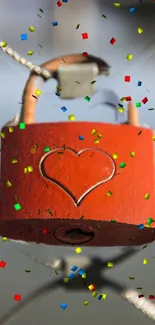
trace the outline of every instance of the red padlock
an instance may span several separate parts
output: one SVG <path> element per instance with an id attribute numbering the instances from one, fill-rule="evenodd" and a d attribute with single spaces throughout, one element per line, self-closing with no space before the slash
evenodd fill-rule
<path id="1" fill-rule="evenodd" d="M 115 125 L 87 122 L 76 122 L 27 124 L 32 122 L 32 115 L 27 113 L 27 107 L 22 116 L 22 121 L 26 122 L 26 127 L 23 123 L 13 128 L 13 132 L 9 132 L 9 127 L 2 130 L 5 136 L 2 140 L 1 196 L 0 201 L 0 235 L 13 239 L 54 245 L 116 246 L 140 245 L 154 240 L 154 233 L 153 222 L 155 216 L 154 147 L 152 137 L 152 130 L 125 125 Z"/>

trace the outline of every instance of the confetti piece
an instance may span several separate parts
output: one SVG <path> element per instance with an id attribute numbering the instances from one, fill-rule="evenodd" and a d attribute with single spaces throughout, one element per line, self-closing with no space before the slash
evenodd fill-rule
<path id="1" fill-rule="evenodd" d="M 100 142 L 100 140 L 96 138 L 95 140 L 94 138 L 94 143 L 97 144 L 101 143 Z"/>
<path id="2" fill-rule="evenodd" d="M 98 300 L 102 300 L 102 296 L 101 294 L 98 298 Z"/>
<path id="3" fill-rule="evenodd" d="M 82 33 L 82 38 L 84 39 L 88 39 L 88 33 Z"/>
<path id="4" fill-rule="evenodd" d="M 102 300 L 105 300 L 107 296 L 107 294 L 101 294 L 102 298 Z"/>
<path id="5" fill-rule="evenodd" d="M 133 56 L 132 54 L 127 54 L 126 58 L 128 61 L 132 60 Z"/>
<path id="6" fill-rule="evenodd" d="M 135 157 L 135 152 L 130 152 L 130 157 Z"/>
<path id="7" fill-rule="evenodd" d="M 142 99 L 143 104 L 146 104 L 148 102 L 148 98 L 146 97 Z"/>
<path id="8" fill-rule="evenodd" d="M 88 96 L 86 96 L 85 99 L 87 102 L 90 102 L 91 98 Z"/>
<path id="9" fill-rule="evenodd" d="M 151 111 L 155 110 L 154 108 L 150 108 L 147 110 Z"/>
<path id="10" fill-rule="evenodd" d="M 141 129 L 138 133 L 138 136 L 142 134 L 142 130 Z"/>
<path id="11" fill-rule="evenodd" d="M 124 98 L 123 96 L 120 100 L 121 102 L 125 102 L 126 100 L 125 96 Z"/>
<path id="12" fill-rule="evenodd" d="M 133 7 L 128 10 L 132 13 L 135 12 L 136 8 L 134 7 Z"/>
<path id="13" fill-rule="evenodd" d="M 69 115 L 68 118 L 69 121 L 74 121 L 75 119 L 75 115 Z"/>
<path id="14" fill-rule="evenodd" d="M 116 220 L 111 220 L 111 223 L 116 223 Z"/>
<path id="15" fill-rule="evenodd" d="M 85 272 L 83 269 L 79 269 L 78 272 L 79 275 L 82 276 L 86 273 Z"/>
<path id="16" fill-rule="evenodd" d="M 14 209 L 17 211 L 21 210 L 21 205 L 18 203 L 17 202 L 14 206 Z"/>
<path id="17" fill-rule="evenodd" d="M 79 247 L 78 246 L 75 250 L 76 253 L 78 254 L 82 253 L 82 249 Z"/>
<path id="18" fill-rule="evenodd" d="M 142 84 L 142 82 L 140 81 L 138 81 L 137 86 L 141 86 Z"/>
<path id="19" fill-rule="evenodd" d="M 68 277 L 69 279 L 73 279 L 75 276 L 75 274 L 74 273 L 70 273 Z"/>
<path id="20" fill-rule="evenodd" d="M 135 288 L 138 290 L 142 290 L 142 288 L 140 287 Z"/>
<path id="21" fill-rule="evenodd" d="M 151 224 L 155 221 L 151 218 L 148 218 L 148 222 L 147 220 L 148 224 Z"/>
<path id="22" fill-rule="evenodd" d="M 139 34 L 142 34 L 143 33 L 143 29 L 141 28 L 139 28 L 137 29 Z"/>
<path id="23" fill-rule="evenodd" d="M 111 197 L 113 193 L 110 191 L 109 190 L 106 194 L 110 197 Z"/>
<path id="24" fill-rule="evenodd" d="M 141 107 L 141 102 L 136 102 L 136 107 L 138 107 L 136 108 Z"/>
<path id="25" fill-rule="evenodd" d="M 131 96 L 128 96 L 124 99 L 126 99 L 126 101 L 131 101 Z"/>
<path id="26" fill-rule="evenodd" d="M 44 152 L 48 152 L 52 149 L 49 147 L 45 147 L 44 150 Z"/>
<path id="27" fill-rule="evenodd" d="M 95 80 L 90 83 L 93 84 L 97 82 Z"/>
<path id="28" fill-rule="evenodd" d="M 32 271 L 28 269 L 27 269 L 23 271 L 27 272 L 25 273 L 30 273 Z"/>
<path id="29" fill-rule="evenodd" d="M 36 95 L 40 96 L 41 94 L 41 90 L 36 90 Z"/>
<path id="30" fill-rule="evenodd" d="M 144 196 L 144 199 L 147 200 L 150 198 L 150 194 L 146 193 Z"/>
<path id="31" fill-rule="evenodd" d="M 94 128 L 91 132 L 92 135 L 95 135 L 97 132 L 96 128 L 95 130 Z"/>
<path id="32" fill-rule="evenodd" d="M 125 82 L 130 82 L 131 78 L 130 76 L 125 76 Z"/>
<path id="33" fill-rule="evenodd" d="M 134 280 L 136 278 L 132 276 L 129 276 L 129 278 L 130 280 Z"/>
<path id="34" fill-rule="evenodd" d="M 109 267 L 113 267 L 115 265 L 111 262 L 108 262 L 107 265 Z"/>
<path id="35" fill-rule="evenodd" d="M 62 0 L 63 3 L 68 3 L 68 0 Z"/>
<path id="36" fill-rule="evenodd" d="M 118 158 L 118 154 L 116 153 L 115 153 L 111 156 L 113 156 L 113 159 L 117 159 Z"/>
<path id="37" fill-rule="evenodd" d="M 108 18 L 103 14 L 102 13 L 102 17 L 106 19 Z"/>
<path id="38" fill-rule="evenodd" d="M 24 122 L 20 122 L 19 125 L 19 129 L 23 130 L 24 129 L 26 128 L 26 124 Z"/>
<path id="39" fill-rule="evenodd" d="M 148 259 L 144 259 L 143 261 L 143 265 L 147 265 L 148 263 Z"/>
<path id="40" fill-rule="evenodd" d="M 24 41 L 28 39 L 27 34 L 21 34 L 21 40 Z"/>
<path id="41" fill-rule="evenodd" d="M 63 303 L 59 306 L 64 310 L 67 308 L 67 304 Z"/>
<path id="42" fill-rule="evenodd" d="M 124 108 L 122 107 L 118 107 L 118 109 L 117 109 L 120 113 L 124 113 Z"/>
<path id="43" fill-rule="evenodd" d="M 149 300 L 155 300 L 155 296 L 153 295 L 149 295 Z"/>
<path id="44" fill-rule="evenodd" d="M 58 21 L 55 21 L 53 22 L 52 23 L 53 26 L 58 26 Z"/>
<path id="45" fill-rule="evenodd" d="M 78 267 L 74 265 L 71 269 L 71 271 L 75 271 L 74 272 L 78 269 Z"/>
<path id="46" fill-rule="evenodd" d="M 116 39 L 115 38 L 111 38 L 110 42 L 112 46 L 113 45 L 116 43 Z"/>
<path id="47" fill-rule="evenodd" d="M 46 212 L 47 213 L 51 215 L 52 217 L 53 215 L 50 209 L 47 209 Z"/>
<path id="48" fill-rule="evenodd" d="M 151 137 L 153 138 L 152 139 L 155 141 L 155 135 Z"/>
<path id="49" fill-rule="evenodd" d="M 42 14 L 43 13 L 43 9 L 39 8 L 39 10 Z"/>
<path id="50" fill-rule="evenodd" d="M 28 172 L 33 172 L 33 167 L 32 166 L 28 166 L 27 168 Z"/>
<path id="51" fill-rule="evenodd" d="M 16 159 L 12 159 L 12 163 L 14 164 L 18 162 L 18 160 Z"/>
<path id="52" fill-rule="evenodd" d="M 11 187 L 12 185 L 10 181 L 8 180 L 7 179 L 6 184 L 7 187 Z"/>
<path id="53" fill-rule="evenodd" d="M 0 266 L 1 268 L 5 268 L 6 264 L 6 262 L 4 261 L 0 261 Z"/>
<path id="54" fill-rule="evenodd" d="M 2 237 L 2 241 L 4 242 L 7 241 L 7 237 Z"/>
<path id="55" fill-rule="evenodd" d="M 118 2 L 114 3 L 114 7 L 117 8 L 121 7 L 120 6 L 120 3 L 116 3 Z"/>
<path id="56" fill-rule="evenodd" d="M 96 289 L 96 285 L 94 284 L 92 284 L 88 286 L 88 289 L 91 291 L 95 291 Z"/>
<path id="57" fill-rule="evenodd" d="M 79 140 L 84 140 L 84 136 L 79 136 Z"/>
<path id="58" fill-rule="evenodd" d="M 29 29 L 30 32 L 34 32 L 35 30 L 36 29 L 32 26 L 30 26 Z"/>
<path id="59" fill-rule="evenodd" d="M 20 301 L 21 299 L 21 295 L 17 294 L 14 295 L 14 300 L 16 301 Z"/>
<path id="60" fill-rule="evenodd" d="M 120 168 L 122 168 L 126 167 L 126 163 L 124 162 L 123 161 L 120 165 Z"/>
<path id="61" fill-rule="evenodd" d="M 76 29 L 79 29 L 80 25 L 81 24 L 77 24 Z"/>
<path id="62" fill-rule="evenodd" d="M 62 109 L 61 110 L 64 112 L 68 111 L 66 110 L 68 109 L 64 106 L 60 108 Z"/>
<path id="63" fill-rule="evenodd" d="M 102 138 L 102 134 L 97 134 L 97 137 L 101 139 Z"/>
<path id="64" fill-rule="evenodd" d="M 86 306 L 89 305 L 89 301 L 85 301 L 83 304 Z"/>
<path id="65" fill-rule="evenodd" d="M 142 294 L 138 295 L 138 298 L 144 298 L 144 296 L 145 295 Z"/>
<path id="66" fill-rule="evenodd" d="M 83 279 L 86 279 L 87 277 L 86 273 L 85 272 L 82 276 Z"/>
<path id="67" fill-rule="evenodd" d="M 95 290 L 92 294 L 92 297 L 96 297 L 97 296 L 97 292 Z"/>
<path id="68" fill-rule="evenodd" d="M 2 41 L 1 43 L 1 47 L 5 48 L 7 46 L 7 42 Z"/>
<path id="69" fill-rule="evenodd" d="M 28 53 L 29 56 L 31 56 L 35 53 L 33 51 L 29 50 Z"/>
<path id="70" fill-rule="evenodd" d="M 64 283 L 68 283 L 69 279 L 68 278 L 64 278 L 63 281 Z"/>
<path id="71" fill-rule="evenodd" d="M 88 54 L 87 52 L 83 52 L 83 56 L 85 57 L 89 55 Z"/>
<path id="72" fill-rule="evenodd" d="M 140 229 L 140 230 L 145 228 L 143 224 L 139 224 L 141 225 L 138 225 L 138 229 Z"/>
<path id="73" fill-rule="evenodd" d="M 5 138 L 5 133 L 1 132 L 0 134 L 2 138 Z"/>
<path id="74" fill-rule="evenodd" d="M 36 96 L 32 95 L 33 98 L 38 99 Z"/>
<path id="75" fill-rule="evenodd" d="M 10 133 L 14 132 L 14 129 L 11 127 L 9 127 L 9 131 Z"/>

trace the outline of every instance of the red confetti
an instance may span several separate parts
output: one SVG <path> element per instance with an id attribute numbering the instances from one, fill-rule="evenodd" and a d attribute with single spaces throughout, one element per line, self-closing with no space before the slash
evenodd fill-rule
<path id="1" fill-rule="evenodd" d="M 46 228 L 43 229 L 43 234 L 47 234 L 47 232 L 48 232 Z"/>
<path id="2" fill-rule="evenodd" d="M 82 33 L 82 38 L 84 39 L 88 39 L 88 33 Z"/>
<path id="3" fill-rule="evenodd" d="M 57 4 L 60 8 L 62 6 L 62 2 L 60 1 L 58 1 Z"/>
<path id="4" fill-rule="evenodd" d="M 0 266 L 1 268 L 5 268 L 6 264 L 6 262 L 4 261 L 0 261 Z"/>
<path id="5" fill-rule="evenodd" d="M 16 301 L 20 301 L 21 299 L 21 295 L 17 294 L 14 295 L 14 300 Z"/>
<path id="6" fill-rule="evenodd" d="M 88 56 L 88 53 L 87 52 L 83 52 L 83 56 Z"/>
<path id="7" fill-rule="evenodd" d="M 131 96 L 127 96 L 126 98 L 125 96 L 126 101 L 131 101 Z"/>
<path id="8" fill-rule="evenodd" d="M 131 78 L 130 76 L 125 76 L 125 82 L 130 82 Z"/>
<path id="9" fill-rule="evenodd" d="M 149 299 L 152 300 L 154 300 L 155 298 L 155 296 L 153 295 L 149 295 Z"/>
<path id="10" fill-rule="evenodd" d="M 143 104 L 146 104 L 148 102 L 148 98 L 146 97 L 142 99 Z"/>
<path id="11" fill-rule="evenodd" d="M 115 37 L 114 39 L 113 37 L 110 41 L 111 44 L 114 45 L 116 41 Z"/>
<path id="12" fill-rule="evenodd" d="M 144 296 L 145 295 L 142 294 L 138 295 L 138 298 L 144 298 Z"/>

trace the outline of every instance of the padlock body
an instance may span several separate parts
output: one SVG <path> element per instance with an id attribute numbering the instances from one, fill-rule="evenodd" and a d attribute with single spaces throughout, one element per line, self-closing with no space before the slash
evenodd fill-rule
<path id="1" fill-rule="evenodd" d="M 25 129 L 21 129 L 17 126 L 13 128 L 13 132 L 9 132 L 9 128 L 2 129 L 5 136 L 2 141 L 1 185 L 0 208 L 0 235 L 13 239 L 55 245 L 117 246 L 140 245 L 154 240 L 154 223 L 147 221 L 151 218 L 155 220 L 155 200 L 154 149 L 152 137 L 153 135 L 151 129 L 143 129 L 126 125 L 115 125 L 99 123 L 81 122 L 65 122 L 63 123 L 49 123 L 26 125 Z"/>

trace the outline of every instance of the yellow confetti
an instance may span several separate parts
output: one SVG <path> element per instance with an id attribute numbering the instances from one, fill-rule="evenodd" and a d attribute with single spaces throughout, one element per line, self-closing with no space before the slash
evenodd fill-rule
<path id="1" fill-rule="evenodd" d="M 121 114 L 122 113 L 124 112 L 124 108 L 122 107 L 118 107 L 117 111 L 118 110 Z"/>
<path id="2" fill-rule="evenodd" d="M 94 135 L 98 132 L 97 131 L 96 129 L 92 129 L 91 134 Z"/>
<path id="3" fill-rule="evenodd" d="M 99 138 L 102 138 L 102 134 L 97 134 L 98 139 Z"/>
<path id="4" fill-rule="evenodd" d="M 75 119 L 75 115 L 69 115 L 68 118 L 69 121 L 74 121 Z"/>
<path id="5" fill-rule="evenodd" d="M 18 162 L 18 160 L 16 159 L 12 159 L 12 164 L 14 164 Z"/>
<path id="6" fill-rule="evenodd" d="M 144 265 L 148 264 L 148 259 L 144 259 L 143 262 Z"/>
<path id="7" fill-rule="evenodd" d="M 115 153 L 111 156 L 113 156 L 113 159 L 117 159 L 118 158 L 118 154 L 116 153 Z"/>
<path id="8" fill-rule="evenodd" d="M 7 42 L 2 41 L 1 44 L 0 42 L 1 47 L 5 48 L 7 46 Z"/>
<path id="9" fill-rule="evenodd" d="M 57 92 L 58 90 L 60 92 L 62 89 L 58 84 L 57 88 Z"/>
<path id="10" fill-rule="evenodd" d="M 30 153 L 35 154 L 37 150 L 36 148 L 31 148 Z"/>
<path id="11" fill-rule="evenodd" d="M 30 50 L 28 51 L 28 55 L 30 55 L 30 56 L 34 54 L 34 52 Z"/>
<path id="12" fill-rule="evenodd" d="M 0 134 L 2 138 L 5 138 L 5 133 L 1 132 Z"/>
<path id="13" fill-rule="evenodd" d="M 139 34 L 142 34 L 143 33 L 143 29 L 141 28 L 139 28 L 137 29 Z"/>
<path id="14" fill-rule="evenodd" d="M 76 253 L 78 254 L 82 253 L 82 249 L 79 247 L 78 246 L 75 250 Z"/>
<path id="15" fill-rule="evenodd" d="M 8 180 L 7 179 L 6 185 L 7 187 L 11 187 L 12 185 L 10 181 Z"/>
<path id="16" fill-rule="evenodd" d="M 130 156 L 132 157 L 135 157 L 135 152 L 130 152 Z"/>
<path id="17" fill-rule="evenodd" d="M 153 138 L 152 139 L 155 141 L 155 135 L 151 137 Z"/>
<path id="18" fill-rule="evenodd" d="M 86 273 L 85 272 L 82 276 L 83 279 L 86 279 L 87 277 Z"/>
<path id="19" fill-rule="evenodd" d="M 110 191 L 109 190 L 106 194 L 110 197 L 111 197 L 113 193 Z"/>
<path id="20" fill-rule="evenodd" d="M 144 199 L 148 200 L 150 198 L 150 194 L 148 193 L 147 192 L 144 196 Z"/>
<path id="21" fill-rule="evenodd" d="M 40 96 L 41 94 L 41 90 L 36 90 L 36 95 Z"/>
<path id="22" fill-rule="evenodd" d="M 114 3 L 114 7 L 117 8 L 121 7 L 120 6 L 120 3 L 116 3 L 118 2 Z"/>
<path id="23" fill-rule="evenodd" d="M 148 228 L 151 228 L 151 224 L 145 224 L 144 226 Z"/>
<path id="24" fill-rule="evenodd" d="M 11 127 L 9 127 L 9 131 L 10 133 L 15 131 L 14 130 L 12 127 Z"/>
<path id="25" fill-rule="evenodd" d="M 100 143 L 100 140 L 96 138 L 95 140 L 94 138 L 94 143 L 96 144 Z"/>
<path id="26" fill-rule="evenodd" d="M 84 303 L 85 306 L 89 305 L 89 303 L 90 302 L 86 301 Z"/>
<path id="27" fill-rule="evenodd" d="M 125 102 L 126 100 L 125 96 L 124 98 L 123 96 L 120 100 L 121 102 Z"/>
<path id="28" fill-rule="evenodd" d="M 2 241 L 4 242 L 7 241 L 7 237 L 2 237 Z"/>
<path id="29" fill-rule="evenodd" d="M 105 300 L 107 296 L 107 294 L 101 294 L 103 300 Z"/>
<path id="30" fill-rule="evenodd" d="M 33 171 L 33 167 L 32 166 L 28 166 L 28 168 L 27 166 L 28 172 L 32 172 Z"/>
<path id="31" fill-rule="evenodd" d="M 96 297 L 97 296 L 97 292 L 95 290 L 92 294 L 93 297 Z"/>
<path id="32" fill-rule="evenodd" d="M 69 281 L 69 280 L 66 276 L 64 279 L 63 277 L 63 282 L 66 283 L 70 282 Z"/>
<path id="33" fill-rule="evenodd" d="M 133 56 L 132 54 L 128 54 L 126 58 L 128 60 L 132 60 Z"/>
<path id="34" fill-rule="evenodd" d="M 27 174 L 28 172 L 28 168 L 26 168 L 28 167 L 24 168 L 24 174 Z"/>
<path id="35" fill-rule="evenodd" d="M 36 29 L 32 26 L 30 26 L 29 29 L 30 32 L 34 32 L 35 30 Z"/>
<path id="36" fill-rule="evenodd" d="M 111 262 L 108 262 L 107 265 L 109 267 L 113 267 L 115 265 Z"/>

